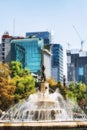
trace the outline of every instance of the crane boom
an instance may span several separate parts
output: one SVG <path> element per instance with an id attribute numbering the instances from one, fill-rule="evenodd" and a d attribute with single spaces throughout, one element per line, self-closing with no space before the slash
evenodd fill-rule
<path id="1" fill-rule="evenodd" d="M 83 46 L 84 40 L 83 41 L 79 33 L 74 25 L 73 26 L 73 27 L 78 36 L 81 41 L 81 50 L 83 50 Z"/>

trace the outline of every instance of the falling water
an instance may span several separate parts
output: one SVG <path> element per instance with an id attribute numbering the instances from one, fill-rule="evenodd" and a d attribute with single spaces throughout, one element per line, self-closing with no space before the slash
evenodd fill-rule
<path id="1" fill-rule="evenodd" d="M 70 102 L 65 101 L 62 96 L 59 92 L 58 89 L 53 93 L 49 93 L 49 84 L 47 83 L 41 83 L 41 87 L 40 91 L 36 92 L 38 93 L 32 94 L 31 94 L 27 100 L 24 100 L 20 102 L 12 107 L 2 116 L 0 120 L 3 121 L 15 121 L 13 122 L 20 121 L 25 121 L 25 122 L 29 121 L 27 122 L 40 121 L 38 122 L 43 121 L 70 121 L 84 119 L 85 121 L 86 117 L 85 114 L 83 112 L 79 114 L 80 113 L 76 113 L 80 115 L 77 116 L 73 114 L 75 113 L 72 111 L 76 108 L 73 108 L 77 105 L 75 105 Z"/>

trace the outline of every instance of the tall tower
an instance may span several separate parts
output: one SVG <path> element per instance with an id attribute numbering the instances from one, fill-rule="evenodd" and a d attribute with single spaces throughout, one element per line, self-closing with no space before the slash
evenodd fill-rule
<path id="1" fill-rule="evenodd" d="M 34 37 L 38 38 L 42 38 L 44 42 L 44 46 L 46 46 L 50 44 L 51 40 L 51 33 L 47 31 L 44 31 L 40 32 L 27 32 L 26 35 L 27 38 Z"/>
<path id="2" fill-rule="evenodd" d="M 62 81 L 63 83 L 63 49 L 61 45 L 59 44 L 51 44 L 51 49 L 52 57 L 51 62 L 52 72 L 52 76 L 58 83 L 58 81 Z"/>
<path id="3" fill-rule="evenodd" d="M 70 50 L 67 50 L 67 74 L 68 84 L 73 81 L 78 82 L 82 82 L 87 84 L 87 52 L 86 51 L 76 50 L 78 49 L 74 49 Z"/>
<path id="4" fill-rule="evenodd" d="M 11 43 L 11 60 L 17 61 L 21 62 L 24 68 L 28 68 L 32 74 L 33 73 L 40 74 L 41 72 L 42 57 L 43 43 L 43 39 L 35 38 L 30 38 L 26 39 L 12 40 Z"/>

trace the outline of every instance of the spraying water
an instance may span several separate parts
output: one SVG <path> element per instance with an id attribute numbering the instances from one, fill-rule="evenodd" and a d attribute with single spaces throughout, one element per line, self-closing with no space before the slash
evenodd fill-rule
<path id="1" fill-rule="evenodd" d="M 64 121 L 81 120 L 86 120 L 86 116 L 85 115 L 81 110 L 80 108 L 78 109 L 78 106 L 70 101 L 65 101 L 62 96 L 59 92 L 58 89 L 53 93 L 49 93 L 49 84 L 47 82 L 43 82 L 42 81 L 40 90 L 38 90 L 38 92 L 34 94 L 31 94 L 27 100 L 24 100 L 20 102 L 14 106 L 9 109 L 1 118 L 1 121 L 26 121 L 30 122 L 35 121 Z M 78 112 L 74 110 L 76 110 L 80 110 L 80 113 L 75 113 Z"/>

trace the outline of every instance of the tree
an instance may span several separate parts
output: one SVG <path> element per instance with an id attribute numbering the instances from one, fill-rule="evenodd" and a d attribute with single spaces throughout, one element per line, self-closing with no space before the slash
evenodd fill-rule
<path id="1" fill-rule="evenodd" d="M 17 75 L 20 75 L 22 67 L 22 64 L 20 62 L 16 61 L 12 61 L 10 65 L 11 75 L 13 77 Z"/>
<path id="2" fill-rule="evenodd" d="M 6 110 L 12 105 L 17 102 L 21 99 L 25 98 L 29 96 L 29 94 L 34 93 L 36 91 L 35 87 L 35 83 L 34 79 L 31 75 L 29 70 L 25 68 L 24 69 L 20 66 L 22 66 L 19 62 L 15 63 L 17 62 L 12 62 L 11 67 L 10 65 L 11 69 L 8 68 L 10 67 L 6 64 L 1 63 L 0 66 L 0 109 L 5 110 Z"/>
<path id="3" fill-rule="evenodd" d="M 52 87 L 54 90 L 57 84 L 57 82 L 52 78 L 51 78 L 47 80 L 51 88 Z"/>
<path id="4" fill-rule="evenodd" d="M 0 63 L 0 77 L 3 77 L 8 78 L 10 76 L 11 70 L 10 72 L 8 64 L 2 63 Z"/>
<path id="5" fill-rule="evenodd" d="M 0 109 L 5 110 L 9 108 L 14 102 L 14 98 L 15 86 L 14 87 L 11 83 L 10 85 L 10 73 L 9 66 L 6 64 L 0 63 Z"/>
<path id="6" fill-rule="evenodd" d="M 86 101 L 86 85 L 81 82 L 77 83 L 72 82 L 69 86 L 69 90 L 67 96 L 68 97 L 74 99 L 74 101 L 78 102 L 78 104 L 82 107 L 83 107 L 83 103 L 85 107 Z M 70 93 L 72 93 L 71 95 L 70 97 Z"/>
<path id="7" fill-rule="evenodd" d="M 35 82 L 33 77 L 30 75 L 29 76 L 21 77 L 17 78 L 16 81 L 16 87 L 15 94 L 21 95 L 20 96 L 20 98 L 27 98 L 25 97 L 29 96 L 29 94 L 36 92 L 35 86 Z"/>
<path id="8" fill-rule="evenodd" d="M 15 101 L 17 102 L 21 99 L 26 98 L 32 93 L 36 92 L 35 85 L 35 81 L 33 77 L 31 76 L 30 71 L 26 68 L 22 68 L 22 66 L 20 62 L 16 61 L 12 61 L 10 67 L 11 67 L 12 77 L 12 81 L 10 82 L 14 83 L 12 84 L 16 86 L 15 93 Z"/>
<path id="9" fill-rule="evenodd" d="M 64 86 L 63 83 L 59 82 L 56 82 L 53 78 L 49 78 L 51 79 L 48 79 L 48 82 L 50 86 L 53 90 L 57 90 L 55 89 L 59 88 L 60 92 L 66 100 L 67 91 L 68 91 L 67 87 Z"/>
<path id="10" fill-rule="evenodd" d="M 61 82 L 58 82 L 57 84 L 57 88 L 59 88 L 61 94 L 63 95 L 64 99 L 66 99 L 67 91 L 68 93 L 68 88 L 64 86 Z"/>

